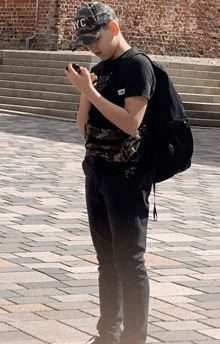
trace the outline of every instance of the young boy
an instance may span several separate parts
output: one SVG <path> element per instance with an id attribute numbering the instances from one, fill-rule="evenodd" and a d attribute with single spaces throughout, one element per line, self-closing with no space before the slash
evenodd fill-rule
<path id="1" fill-rule="evenodd" d="M 83 167 L 86 178 L 86 197 L 90 229 L 99 264 L 99 279 L 100 317 L 97 326 L 99 336 L 93 339 L 93 344 L 144 344 L 147 337 L 147 331 L 149 296 L 149 284 L 145 264 L 144 256 L 146 248 L 146 237 L 149 207 L 148 200 L 152 185 L 152 152 L 150 140 L 140 134 L 142 121 L 155 88 L 155 78 L 152 66 L 145 55 L 139 53 L 126 42 L 120 30 L 118 20 L 115 13 L 109 6 L 96 2 L 86 3 L 77 13 L 74 22 L 76 33 L 76 41 L 73 49 L 84 46 L 88 47 L 91 52 L 100 58 L 101 62 L 92 68 L 91 74 L 86 68 L 81 67 L 78 74 L 69 63 L 66 73 L 69 80 L 81 93 L 81 99 L 77 117 L 77 121 L 79 129 L 86 139 L 86 154 Z"/>

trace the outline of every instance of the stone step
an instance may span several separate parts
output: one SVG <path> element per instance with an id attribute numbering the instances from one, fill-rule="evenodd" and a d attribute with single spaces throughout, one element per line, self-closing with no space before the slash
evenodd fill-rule
<path id="1" fill-rule="evenodd" d="M 87 53 L 57 52 L 47 52 L 25 51 L 0 51 L 0 74 L 23 74 L 23 81 L 29 81 L 30 77 L 26 79 L 24 75 L 33 75 L 42 76 L 44 80 L 38 80 L 38 82 L 45 82 L 45 76 L 59 77 L 63 77 L 67 79 L 65 75 L 65 68 L 69 62 L 74 62 L 78 63 L 89 70 L 98 60 L 98 58 L 92 55 Z"/>
<path id="2" fill-rule="evenodd" d="M 185 93 L 207 95 L 220 95 L 220 87 L 214 87 L 200 86 L 182 85 L 177 85 L 176 83 L 175 87 L 178 93 Z"/>
<path id="3" fill-rule="evenodd" d="M 57 83 L 58 84 L 42 83 L 36 83 L 22 81 L 16 80 L 16 82 L 13 80 L 4 80 L 0 79 L 0 82 L 1 88 L 19 89 L 28 90 L 34 90 L 43 92 L 45 91 L 46 92 L 63 93 L 71 95 L 72 94 L 78 95 L 80 94 L 68 81 L 68 85 L 64 85 Z"/>
<path id="4" fill-rule="evenodd" d="M 0 94 L 0 103 L 3 104 L 17 105 L 21 106 L 34 107 L 38 107 L 48 109 L 46 108 L 55 109 L 73 111 L 77 111 L 78 105 L 75 103 L 71 102 L 67 102 L 53 101 L 37 99 L 24 98 L 20 98 L 5 96 L 1 96 Z"/>
<path id="5" fill-rule="evenodd" d="M 220 104 L 220 95 L 215 95 L 199 94 L 183 93 L 179 93 L 180 96 L 183 102 L 185 101 L 189 102 L 206 103 L 211 103 Z"/>
<path id="6" fill-rule="evenodd" d="M 169 76 L 189 78 L 200 79 L 212 80 L 216 80 L 220 82 L 220 72 L 201 71 L 190 70 L 174 69 L 166 69 L 166 70 L 169 75 Z"/>
<path id="7" fill-rule="evenodd" d="M 65 76 L 65 68 L 60 69 L 52 68 L 39 67 L 19 66 L 1 65 L 0 68 L 0 73 L 4 73 L 21 74 L 35 75 L 52 76 L 61 76 L 59 77 Z"/>
<path id="8" fill-rule="evenodd" d="M 211 120 L 211 119 L 214 120 L 219 120 L 220 122 L 220 113 L 218 112 L 205 111 L 195 110 L 186 110 L 188 116 L 192 119 L 192 118 L 194 119 L 196 118 L 207 119 L 207 118 Z"/>
<path id="9" fill-rule="evenodd" d="M 163 65 L 165 69 L 176 69 L 185 70 L 204 71 L 204 64 L 197 63 L 193 63 L 179 62 L 170 61 L 154 60 L 157 62 Z M 216 72 L 220 73 L 220 65 L 210 64 L 205 64 L 205 70 L 207 71 Z"/>
<path id="10" fill-rule="evenodd" d="M 50 68 L 58 69 L 64 71 L 69 62 L 77 62 L 71 59 L 71 61 L 65 60 L 66 61 L 53 60 L 49 60 L 23 59 L 19 58 L 19 59 L 12 58 L 8 58 L 3 60 L 3 62 L 2 67 L 11 66 L 19 67 L 46 68 Z M 78 61 L 82 67 L 89 69 L 91 68 L 91 63 L 89 62 L 80 62 Z"/>
<path id="11" fill-rule="evenodd" d="M 32 101 L 33 100 L 50 101 L 55 101 L 61 103 L 65 103 L 62 105 L 66 106 L 67 103 L 75 104 L 79 104 L 80 99 L 79 95 L 65 93 L 51 92 L 47 92 L 40 90 L 39 92 L 38 90 L 22 89 L 1 88 L 0 92 L 1 96 L 17 98 L 19 99 L 22 98 L 28 98 Z"/>
<path id="12" fill-rule="evenodd" d="M 204 119 L 197 117 L 199 118 L 190 118 L 190 121 L 189 122 L 191 126 L 210 127 L 220 128 L 220 120 L 208 119 L 209 118 Z"/>
<path id="13" fill-rule="evenodd" d="M 182 77 L 177 77 L 169 75 L 174 85 L 187 85 L 192 86 L 209 87 L 214 87 L 219 88 L 220 86 L 220 82 L 219 80 L 203 79 L 188 78 Z"/>
<path id="14" fill-rule="evenodd" d="M 32 83 L 30 82 L 38 83 L 42 83 L 46 84 L 46 83 L 50 84 L 63 85 L 69 86 L 71 85 L 69 81 L 65 75 L 64 76 L 44 75 L 29 74 L 25 74 L 5 73 L 1 73 L 0 71 L 0 79 L 2 80 L 6 80 L 15 82 L 27 82 Z"/>
<path id="15" fill-rule="evenodd" d="M 184 107 L 186 110 L 190 110 L 190 111 L 194 110 L 199 111 L 210 113 L 211 112 L 216 112 L 220 114 L 220 104 L 205 103 L 189 102 L 183 102 Z"/>
<path id="16" fill-rule="evenodd" d="M 1 103 L 1 99 L 0 101 L 0 109 L 3 109 L 12 114 L 30 115 L 42 117 L 57 118 L 75 120 L 77 111 L 58 109 L 53 109 L 42 107 L 38 107 L 19 105 Z"/>
<path id="17" fill-rule="evenodd" d="M 31 51 L 25 50 L 1 50 L 0 53 L 0 59 L 4 60 L 7 59 L 11 58 L 18 59 L 22 59 L 29 60 L 27 59 L 36 60 L 42 60 L 65 61 L 69 62 L 73 61 L 78 62 L 85 62 L 93 64 L 98 62 L 99 60 L 97 57 L 88 52 L 84 52 L 58 51 L 37 51 L 29 50 Z"/>
<path id="18" fill-rule="evenodd" d="M 195 126 L 212 127 L 216 127 L 220 128 L 220 112 L 209 111 L 207 110 L 201 111 L 201 109 L 197 110 L 186 110 L 186 112 L 189 118 L 189 122 L 191 126 Z"/>

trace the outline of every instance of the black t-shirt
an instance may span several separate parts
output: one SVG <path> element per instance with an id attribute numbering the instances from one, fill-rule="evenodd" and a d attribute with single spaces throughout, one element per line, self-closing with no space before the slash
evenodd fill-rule
<path id="1" fill-rule="evenodd" d="M 98 76 L 98 84 L 97 89 L 102 95 L 106 99 L 119 106 L 124 107 L 126 97 L 143 96 L 150 102 L 156 85 L 156 80 L 152 66 L 148 58 L 143 54 L 136 54 L 138 50 L 131 48 L 118 58 L 115 60 L 110 60 L 102 61 L 92 68 L 92 72 Z M 146 140 L 142 140 L 137 152 L 134 155 L 127 163 L 112 163 L 108 162 L 103 159 L 95 157 L 85 157 L 90 166 L 99 170 L 117 170 L 131 168 L 142 168 L 146 169 L 146 164 L 150 164 L 151 153 Z M 106 129 L 114 129 L 117 127 L 103 116 L 97 108 L 92 105 L 89 115 L 89 124 L 95 127 Z"/>

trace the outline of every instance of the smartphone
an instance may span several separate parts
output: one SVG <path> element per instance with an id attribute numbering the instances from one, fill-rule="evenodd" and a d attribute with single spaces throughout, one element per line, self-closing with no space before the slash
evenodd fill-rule
<path id="1" fill-rule="evenodd" d="M 78 64 L 74 63 L 72 63 L 72 67 L 79 75 L 81 73 L 80 66 Z M 68 70 L 68 66 L 66 66 L 66 70 Z"/>

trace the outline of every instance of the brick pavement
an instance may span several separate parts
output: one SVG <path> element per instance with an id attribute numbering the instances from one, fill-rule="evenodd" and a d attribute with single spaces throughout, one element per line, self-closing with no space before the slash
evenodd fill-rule
<path id="1" fill-rule="evenodd" d="M 96 258 L 89 233 L 84 196 L 84 179 L 80 164 L 84 155 L 83 139 L 79 135 L 75 123 L 62 121 L 13 116 L 1 111 L 0 116 L 0 310 L 0 344 L 84 344 L 96 331 L 95 327 L 99 313 L 98 306 L 97 269 Z M 193 128 L 195 143 L 195 152 L 192 167 L 186 172 L 168 181 L 161 183 L 157 188 L 157 208 L 159 215 L 158 222 L 154 222 L 151 209 L 148 233 L 148 249 L 146 255 L 151 287 L 149 334 L 147 343 L 212 344 L 220 343 L 220 190 L 220 129 Z"/>

